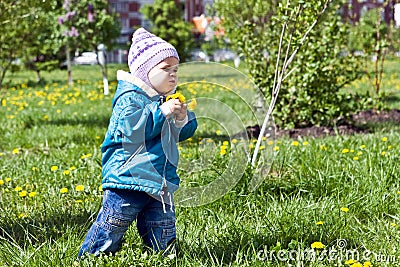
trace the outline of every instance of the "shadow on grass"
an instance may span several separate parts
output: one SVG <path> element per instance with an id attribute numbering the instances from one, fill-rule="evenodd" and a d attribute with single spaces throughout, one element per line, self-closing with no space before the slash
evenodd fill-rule
<path id="1" fill-rule="evenodd" d="M 49 120 L 39 120 L 38 118 L 31 116 L 24 119 L 24 128 L 27 129 L 33 128 L 35 126 L 49 125 L 60 126 L 66 125 L 75 126 L 99 127 L 106 129 L 108 125 L 110 116 L 108 114 L 106 115 L 98 114 L 100 115 L 92 116 L 90 115 L 86 116 L 76 117 L 60 118 Z"/>
<path id="2" fill-rule="evenodd" d="M 207 266 L 232 266 L 236 263 L 245 262 L 262 262 L 266 261 L 275 263 L 282 262 L 282 256 L 290 256 L 289 251 L 304 251 L 299 248 L 297 241 L 298 237 L 292 236 L 286 236 L 284 239 L 271 236 L 258 235 L 239 229 L 232 228 L 228 230 L 227 234 L 221 237 L 216 236 L 211 240 L 207 240 L 200 243 L 191 243 L 185 240 L 180 241 L 178 258 L 185 258 L 193 256 L 192 261 L 200 261 Z M 311 243 L 315 240 L 318 240 L 319 236 L 308 235 L 301 242 L 306 244 Z"/>
<path id="3" fill-rule="evenodd" d="M 88 210 L 84 210 L 78 213 L 72 213 L 67 211 L 58 213 L 53 211 L 47 213 L 44 209 L 42 214 L 38 214 L 32 217 L 15 219 L 13 218 L 3 218 L 0 224 L 0 237 L 5 240 L 13 244 L 23 248 L 27 246 L 27 244 L 33 245 L 56 240 L 62 237 L 66 233 L 67 229 L 82 229 L 82 236 L 86 233 L 91 224 L 91 221 L 94 220 L 97 213 L 89 212 Z"/>
<path id="4" fill-rule="evenodd" d="M 396 104 L 400 102 L 400 96 L 398 95 L 389 95 L 387 96 L 386 96 L 382 98 L 382 102 L 389 104 Z"/>

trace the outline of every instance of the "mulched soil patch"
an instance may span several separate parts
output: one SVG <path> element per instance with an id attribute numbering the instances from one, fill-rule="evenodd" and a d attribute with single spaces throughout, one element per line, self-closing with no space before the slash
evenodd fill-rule
<path id="1" fill-rule="evenodd" d="M 307 136 L 319 137 L 341 135 L 350 135 L 354 134 L 367 133 L 369 132 L 368 127 L 364 126 L 368 124 L 385 123 L 400 123 L 400 110 L 394 109 L 395 110 L 383 111 L 378 111 L 372 110 L 362 111 L 352 116 L 352 124 L 349 123 L 338 126 L 336 128 L 330 127 L 322 127 L 314 126 L 303 128 L 298 128 L 287 130 L 276 130 L 276 136 L 287 136 L 291 138 L 295 138 Z"/>
<path id="2" fill-rule="evenodd" d="M 292 138 L 307 137 L 305 136 L 320 137 L 342 135 L 347 135 L 369 133 L 371 129 L 371 125 L 383 123 L 389 123 L 400 124 L 400 110 L 395 109 L 387 111 L 380 111 L 370 110 L 362 111 L 352 116 L 348 123 L 343 123 L 336 127 L 314 126 L 302 128 L 298 128 L 286 130 L 276 129 L 275 133 L 275 137 L 281 137 L 286 136 Z M 246 127 L 246 131 L 241 132 L 232 137 L 236 138 L 240 138 L 247 135 L 248 137 L 253 139 L 258 137 L 260 133 L 260 127 L 257 125 Z M 267 132 L 267 136 L 271 134 Z"/>

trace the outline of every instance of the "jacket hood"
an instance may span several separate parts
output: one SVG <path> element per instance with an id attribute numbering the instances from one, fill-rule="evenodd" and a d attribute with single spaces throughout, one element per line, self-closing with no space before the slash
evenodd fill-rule
<path id="1" fill-rule="evenodd" d="M 138 78 L 132 75 L 128 72 L 122 70 L 118 70 L 117 73 L 117 79 L 119 83 L 121 81 L 130 83 L 136 85 L 135 90 L 134 88 L 133 90 L 131 86 L 118 86 L 116 93 L 112 102 L 112 106 L 114 106 L 116 102 L 117 99 L 123 94 L 130 91 L 142 91 L 150 98 L 152 98 L 156 96 L 159 96 L 159 93 L 154 89 L 147 85 L 145 82 Z"/>

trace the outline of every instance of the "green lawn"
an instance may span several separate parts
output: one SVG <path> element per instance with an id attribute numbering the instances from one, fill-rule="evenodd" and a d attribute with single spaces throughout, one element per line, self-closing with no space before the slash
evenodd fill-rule
<path id="1" fill-rule="evenodd" d="M 256 92 L 245 76 L 231 68 L 201 64 L 180 67 L 182 93 L 188 98 L 198 98 L 196 113 L 199 117 L 199 129 L 194 137 L 180 145 L 182 188 L 189 190 L 210 184 L 217 185 L 204 196 L 206 205 L 181 205 L 177 207 L 177 231 L 180 247 L 177 257 L 163 257 L 143 250 L 135 228 L 129 230 L 122 248 L 114 257 L 85 258 L 78 266 L 288 266 L 370 266 L 398 266 L 400 261 L 400 195 L 399 164 L 400 134 L 396 125 L 376 126 L 371 134 L 322 138 L 280 139 L 269 138 L 264 141 L 262 153 L 269 174 L 255 173 L 246 166 L 247 157 L 243 151 L 252 151 L 254 142 L 229 137 L 256 122 L 261 116 L 251 108 Z M 100 69 L 96 66 L 80 66 L 73 69 L 74 84 L 71 88 L 66 85 L 66 71 L 59 71 L 43 74 L 46 82 L 40 86 L 31 81 L 35 76 L 30 71 L 6 77 L 11 85 L 1 96 L 0 121 L 0 266 L 72 266 L 79 248 L 101 205 L 101 146 L 111 111 L 111 101 L 116 85 L 115 71 L 125 66 L 112 65 L 109 69 L 111 95 L 103 96 Z M 392 107 L 399 108 L 398 61 L 389 61 L 382 90 L 391 96 L 385 99 Z M 362 90 L 367 87 L 365 80 L 359 80 L 346 90 Z M 253 188 L 255 180 L 263 181 L 260 186 Z M 350 260 L 357 260 L 362 265 L 356 265 Z M 185 196 L 177 195 L 178 200 Z"/>

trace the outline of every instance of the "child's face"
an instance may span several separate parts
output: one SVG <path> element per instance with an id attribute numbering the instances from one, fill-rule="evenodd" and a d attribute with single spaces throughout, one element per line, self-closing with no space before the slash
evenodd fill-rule
<path id="1" fill-rule="evenodd" d="M 178 78 L 177 73 L 179 60 L 174 57 L 169 57 L 161 62 L 149 71 L 148 76 L 149 80 L 154 89 L 161 95 L 167 95 L 173 92 L 178 82 Z"/>

